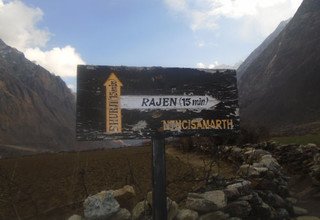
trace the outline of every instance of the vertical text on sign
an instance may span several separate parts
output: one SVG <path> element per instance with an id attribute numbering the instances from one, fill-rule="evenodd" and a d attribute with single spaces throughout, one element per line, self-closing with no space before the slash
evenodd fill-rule
<path id="1" fill-rule="evenodd" d="M 114 73 L 111 73 L 104 85 L 106 88 L 106 133 L 110 134 L 115 133 L 121 133 L 122 131 L 122 119 L 120 101 L 122 83 Z"/>

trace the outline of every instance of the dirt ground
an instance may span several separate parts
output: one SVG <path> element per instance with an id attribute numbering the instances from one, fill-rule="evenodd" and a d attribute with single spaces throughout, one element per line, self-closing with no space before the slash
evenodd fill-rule
<path id="1" fill-rule="evenodd" d="M 82 202 L 87 196 L 104 190 L 121 188 L 125 185 L 133 185 L 137 193 L 136 202 L 142 200 L 151 188 L 151 146 L 136 147 L 80 152 L 35 155 L 11 159 L 0 159 L 0 220 L 17 219 L 65 219 L 75 213 L 82 214 Z M 186 196 L 187 192 L 195 191 L 204 184 L 203 178 L 208 170 L 209 159 L 201 155 L 186 153 L 184 154 L 168 146 L 166 155 L 167 163 L 167 193 L 169 197 L 178 202 L 182 201 Z M 226 177 L 232 177 L 236 173 L 230 165 L 219 161 L 219 169 L 215 162 L 210 172 L 217 172 Z"/>

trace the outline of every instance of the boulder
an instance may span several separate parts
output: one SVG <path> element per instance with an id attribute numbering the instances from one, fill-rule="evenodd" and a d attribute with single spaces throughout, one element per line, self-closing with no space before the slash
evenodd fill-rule
<path id="1" fill-rule="evenodd" d="M 250 202 L 244 201 L 236 201 L 227 205 L 226 209 L 224 210 L 231 216 L 243 218 L 247 217 L 250 213 L 252 209 L 249 203 Z"/>
<path id="2" fill-rule="evenodd" d="M 261 164 L 265 167 L 266 167 L 272 171 L 276 171 L 275 172 L 279 171 L 281 167 L 275 158 L 272 157 L 272 155 L 266 155 L 262 156 L 259 162 Z"/>
<path id="3" fill-rule="evenodd" d="M 312 179 L 314 185 L 319 186 L 320 186 L 320 153 L 318 153 L 313 156 L 313 160 L 312 164 L 313 164 L 310 168 L 310 175 Z"/>
<path id="4" fill-rule="evenodd" d="M 178 205 L 175 201 L 171 200 L 168 196 L 167 199 L 167 204 L 168 220 L 174 219 L 173 218 L 177 215 L 179 206 Z M 152 191 L 151 191 L 147 193 L 146 201 L 151 207 L 152 209 L 153 205 L 153 198 L 152 200 L 153 194 L 152 196 Z"/>
<path id="5" fill-rule="evenodd" d="M 247 164 L 241 165 L 238 171 L 239 175 L 243 177 L 257 177 L 261 175 L 262 174 L 266 173 L 268 170 L 268 168 L 264 167 L 260 167 Z"/>
<path id="6" fill-rule="evenodd" d="M 230 189 L 225 189 L 223 190 L 226 196 L 228 201 L 236 200 L 237 198 L 241 196 L 237 188 L 228 188 Z"/>
<path id="7" fill-rule="evenodd" d="M 317 146 L 317 145 L 313 143 L 309 143 L 308 142 L 307 147 L 314 148 L 318 147 Z"/>
<path id="8" fill-rule="evenodd" d="M 320 218 L 315 216 L 300 216 L 295 219 L 297 220 L 320 220 Z"/>
<path id="9" fill-rule="evenodd" d="M 116 199 L 114 198 L 113 193 L 112 191 L 103 191 L 99 193 L 91 196 L 85 199 L 83 206 L 84 206 L 84 215 L 86 219 L 91 220 L 101 220 L 109 218 L 120 210 L 120 206 Z"/>
<path id="10" fill-rule="evenodd" d="M 141 220 L 152 219 L 152 211 L 151 206 L 146 202 L 148 201 L 142 201 L 138 203 L 137 204 L 132 211 L 132 220 Z"/>
<path id="11" fill-rule="evenodd" d="M 195 193 L 189 193 L 187 198 L 186 205 L 187 208 L 203 213 L 213 211 L 224 208 L 226 206 L 227 202 L 227 198 L 224 192 L 220 190 L 216 190 L 212 191 L 209 191 L 201 194 Z"/>
<path id="12" fill-rule="evenodd" d="M 277 219 L 286 220 L 290 219 L 290 217 L 289 213 L 286 209 L 282 208 L 281 208 L 277 210 L 276 213 Z"/>
<path id="13" fill-rule="evenodd" d="M 267 219 L 273 219 L 275 215 L 275 214 L 270 206 L 264 202 L 261 202 L 263 203 L 259 206 L 255 208 L 256 213 L 261 217 Z"/>
<path id="14" fill-rule="evenodd" d="M 194 210 L 201 213 L 205 213 L 217 210 L 217 205 L 212 202 L 207 200 L 200 196 L 195 196 L 194 194 L 190 195 L 190 193 L 187 198 L 186 204 L 186 208 L 193 210 Z"/>
<path id="15" fill-rule="evenodd" d="M 146 200 L 151 207 L 153 206 L 153 196 L 152 191 L 150 191 L 147 193 Z"/>
<path id="16" fill-rule="evenodd" d="M 205 214 L 201 216 L 200 216 L 199 220 L 227 220 L 229 217 L 229 215 L 221 211 L 215 211 L 217 212 L 213 212 Z"/>
<path id="17" fill-rule="evenodd" d="M 295 198 L 291 197 L 287 197 L 286 200 L 288 202 L 292 205 L 296 204 L 298 200 Z"/>
<path id="18" fill-rule="evenodd" d="M 260 160 L 262 156 L 266 155 L 270 155 L 271 154 L 267 151 L 260 149 L 251 149 L 247 151 L 244 154 L 245 159 L 247 163 L 252 163 Z"/>
<path id="19" fill-rule="evenodd" d="M 84 218 L 82 216 L 78 215 L 76 215 L 76 214 L 71 216 L 67 219 L 70 220 L 84 220 Z"/>
<path id="20" fill-rule="evenodd" d="M 131 213 L 126 209 L 123 208 L 121 209 L 114 215 L 109 219 L 111 220 L 131 220 Z"/>
<path id="21" fill-rule="evenodd" d="M 178 210 L 178 212 L 176 216 L 175 220 L 197 220 L 198 218 L 198 213 L 195 211 L 188 209 L 181 209 L 183 210 Z"/>
<path id="22" fill-rule="evenodd" d="M 210 191 L 203 193 L 203 198 L 216 204 L 217 208 L 220 209 L 224 208 L 227 204 L 227 199 L 225 193 L 221 190 L 213 190 L 215 191 Z"/>
<path id="23" fill-rule="evenodd" d="M 284 199 L 277 194 L 275 193 L 268 192 L 267 195 L 267 197 L 265 201 L 273 207 L 278 208 L 283 208 L 287 207 L 287 204 Z"/>
<path id="24" fill-rule="evenodd" d="M 168 214 L 167 213 L 168 217 L 168 220 L 173 220 L 176 216 L 177 215 L 179 206 L 178 205 L 176 202 L 171 200 L 172 199 L 167 198 L 167 206 L 168 212 L 167 210 Z"/>
<path id="25" fill-rule="evenodd" d="M 308 213 L 309 212 L 305 209 L 297 206 L 293 206 L 293 211 L 294 215 L 299 216 L 307 215 Z"/>
<path id="26" fill-rule="evenodd" d="M 136 194 L 134 189 L 132 186 L 126 185 L 124 187 L 113 191 L 114 198 L 117 200 L 120 205 L 120 207 L 125 208 L 131 211 L 134 206 L 134 200 L 133 200 Z"/>
<path id="27" fill-rule="evenodd" d="M 242 151 L 242 149 L 238 147 L 234 146 L 233 145 L 230 149 L 230 151 L 228 155 L 228 159 L 239 164 L 241 164 L 243 162 L 244 158 L 243 154 L 241 153 Z"/>
<path id="28" fill-rule="evenodd" d="M 248 195 L 246 194 L 250 193 L 251 189 L 251 182 L 246 180 L 243 180 L 243 181 L 232 184 L 227 186 L 226 189 L 229 190 L 234 190 L 236 189 L 239 193 L 241 195 Z"/>

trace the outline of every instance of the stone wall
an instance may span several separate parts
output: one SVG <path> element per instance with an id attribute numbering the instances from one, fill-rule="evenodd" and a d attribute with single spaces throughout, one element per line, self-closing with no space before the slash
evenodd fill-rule
<path id="1" fill-rule="evenodd" d="M 242 147 L 232 146 L 226 146 L 220 147 L 216 153 L 222 158 L 234 164 L 238 171 L 238 177 L 231 179 L 225 179 L 218 175 L 212 175 L 206 185 L 195 192 L 190 192 L 185 200 L 179 204 L 167 197 L 168 220 L 198 220 L 225 219 L 233 220 L 240 219 L 290 219 L 294 218 L 301 219 L 311 218 L 306 216 L 308 211 L 302 208 L 295 206 L 297 200 L 291 197 L 288 187 L 288 182 L 289 178 L 280 164 L 290 165 L 294 167 L 299 171 L 308 173 L 313 179 L 315 184 L 319 184 L 319 168 L 320 162 L 319 149 L 316 145 L 310 144 L 305 146 L 293 145 L 278 145 L 274 143 L 264 143 L 256 145 L 247 145 Z M 152 219 L 152 194 L 150 191 L 144 200 L 135 205 L 130 203 L 135 194 L 133 188 L 128 185 L 121 189 L 105 191 L 89 197 L 84 201 L 84 213 L 85 219 L 92 220 L 102 219 L 121 220 L 143 220 Z M 74 220 L 75 218 L 82 219 L 82 216 L 72 216 Z M 316 216 L 311 219 L 320 220 Z"/>

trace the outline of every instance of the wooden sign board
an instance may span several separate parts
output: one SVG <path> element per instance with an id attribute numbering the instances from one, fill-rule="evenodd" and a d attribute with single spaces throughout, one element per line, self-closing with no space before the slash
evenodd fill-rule
<path id="1" fill-rule="evenodd" d="M 77 75 L 77 139 L 91 141 L 109 139 L 130 139 L 149 138 L 157 132 L 162 132 L 166 136 L 188 136 L 193 135 L 204 136 L 237 134 L 239 130 L 239 114 L 236 75 L 235 70 L 213 70 L 180 68 L 105 66 L 78 65 Z"/>

